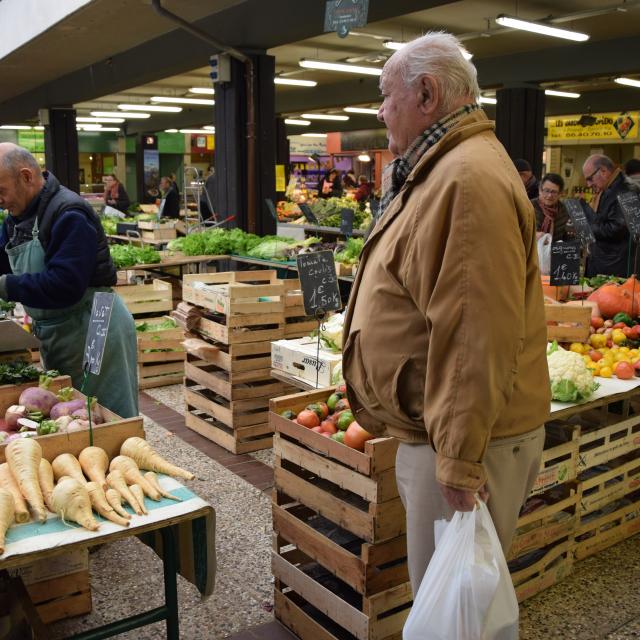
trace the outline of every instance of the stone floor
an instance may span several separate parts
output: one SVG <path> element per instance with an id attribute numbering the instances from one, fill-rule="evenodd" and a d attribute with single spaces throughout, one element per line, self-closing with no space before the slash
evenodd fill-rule
<path id="1" fill-rule="evenodd" d="M 182 640 L 216 640 L 229 637 L 235 640 L 292 640 L 293 636 L 273 620 L 272 584 L 270 566 L 271 530 L 270 493 L 273 459 L 271 450 L 245 456 L 234 456 L 186 428 L 180 414 L 184 412 L 181 386 L 176 386 L 149 390 L 140 397 L 148 439 L 158 451 L 196 474 L 198 478 L 188 485 L 216 508 L 217 517 L 216 540 L 218 567 L 215 594 L 203 603 L 194 586 L 179 577 L 180 628 Z M 575 565 L 573 574 L 563 581 L 522 604 L 520 614 L 521 640 L 565 639 L 624 640 L 640 637 L 640 538 L 637 536 Z M 91 614 L 51 625 L 51 639 L 57 639 L 161 604 L 163 593 L 161 563 L 154 553 L 137 540 L 104 545 L 90 555 L 94 609 Z M 117 637 L 140 640 L 156 640 L 164 637 L 164 626 L 159 623 Z"/>

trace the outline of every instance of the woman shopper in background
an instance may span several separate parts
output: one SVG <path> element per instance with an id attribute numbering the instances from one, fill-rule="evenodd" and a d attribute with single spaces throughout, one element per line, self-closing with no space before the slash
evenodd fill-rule
<path id="1" fill-rule="evenodd" d="M 115 174 L 108 174 L 104 179 L 105 188 L 104 197 L 105 204 L 114 208 L 122 212 L 126 212 L 130 205 L 130 199 L 123 185 L 118 180 Z"/>
<path id="2" fill-rule="evenodd" d="M 567 211 L 560 199 L 564 186 L 564 181 L 560 175 L 553 173 L 548 173 L 542 179 L 539 186 L 539 196 L 532 200 L 536 217 L 536 229 L 539 234 L 551 233 L 553 242 L 570 240 L 574 236 L 570 219 Z"/>

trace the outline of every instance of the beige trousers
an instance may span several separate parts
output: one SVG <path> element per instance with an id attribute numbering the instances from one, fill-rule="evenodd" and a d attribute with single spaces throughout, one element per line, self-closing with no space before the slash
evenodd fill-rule
<path id="1" fill-rule="evenodd" d="M 435 477 L 436 454 L 429 445 L 400 443 L 396 460 L 396 478 L 401 499 L 406 509 L 407 523 L 408 566 L 413 593 L 417 594 L 418 588 L 434 551 L 434 521 L 441 519 L 451 519 L 454 513 L 442 495 Z M 487 487 L 489 493 L 488 506 L 505 554 L 509 549 L 516 527 L 519 511 L 529 494 L 539 470 L 545 435 L 544 426 L 529 433 L 511 438 L 497 439 L 491 442 L 485 456 L 484 463 L 488 478 Z"/>

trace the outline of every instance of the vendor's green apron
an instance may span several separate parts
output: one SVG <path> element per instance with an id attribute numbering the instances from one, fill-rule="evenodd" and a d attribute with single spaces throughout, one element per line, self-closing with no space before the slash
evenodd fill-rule
<path id="1" fill-rule="evenodd" d="M 100 375 L 90 374 L 84 393 L 98 397 L 99 403 L 124 418 L 138 415 L 137 351 L 135 326 L 132 317 L 119 296 L 115 295 Z M 85 340 L 92 307 L 93 298 L 95 291 L 111 291 L 109 287 L 97 288 L 89 287 L 79 302 L 73 306 L 61 309 L 42 309 L 30 307 L 24 307 L 34 321 L 34 332 L 41 342 L 40 349 L 44 364 L 47 369 L 56 369 L 72 378 L 74 387 L 80 389 L 84 378 L 82 366 Z M 37 220 L 33 230 L 33 239 L 14 248 L 5 248 L 14 275 L 41 273 L 45 270 L 45 252 L 38 238 Z"/>

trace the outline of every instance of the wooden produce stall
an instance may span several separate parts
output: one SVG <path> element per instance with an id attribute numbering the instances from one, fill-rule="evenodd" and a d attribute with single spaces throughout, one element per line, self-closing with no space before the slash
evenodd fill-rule
<path id="1" fill-rule="evenodd" d="M 158 242 L 168 241 L 177 238 L 176 221 L 139 221 L 138 223 L 138 229 L 143 240 Z"/>
<path id="2" fill-rule="evenodd" d="M 213 347 L 204 360 L 201 353 L 187 353 L 185 376 L 186 425 L 233 453 L 239 454 L 271 447 L 272 440 L 267 411 L 270 398 L 289 392 L 290 386 L 271 379 L 271 341 L 284 336 L 285 326 L 284 310 L 285 286 L 277 279 L 275 271 L 251 271 L 193 275 L 185 275 L 183 285 L 183 300 L 200 308 L 202 315 L 193 333 Z"/>
<path id="3" fill-rule="evenodd" d="M 272 567 L 275 578 L 275 616 L 303 640 L 341 638 L 348 634 L 361 640 L 400 638 L 412 601 L 406 557 L 406 522 L 395 479 L 395 460 L 397 441 L 388 437 L 368 441 L 363 452 L 357 451 L 282 417 L 281 412 L 288 410 L 298 412 L 314 401 L 325 401 L 332 391 L 325 389 L 276 399 L 271 402 L 270 418 L 274 431 L 275 470 L 273 500 L 274 542 L 272 554 Z"/>

